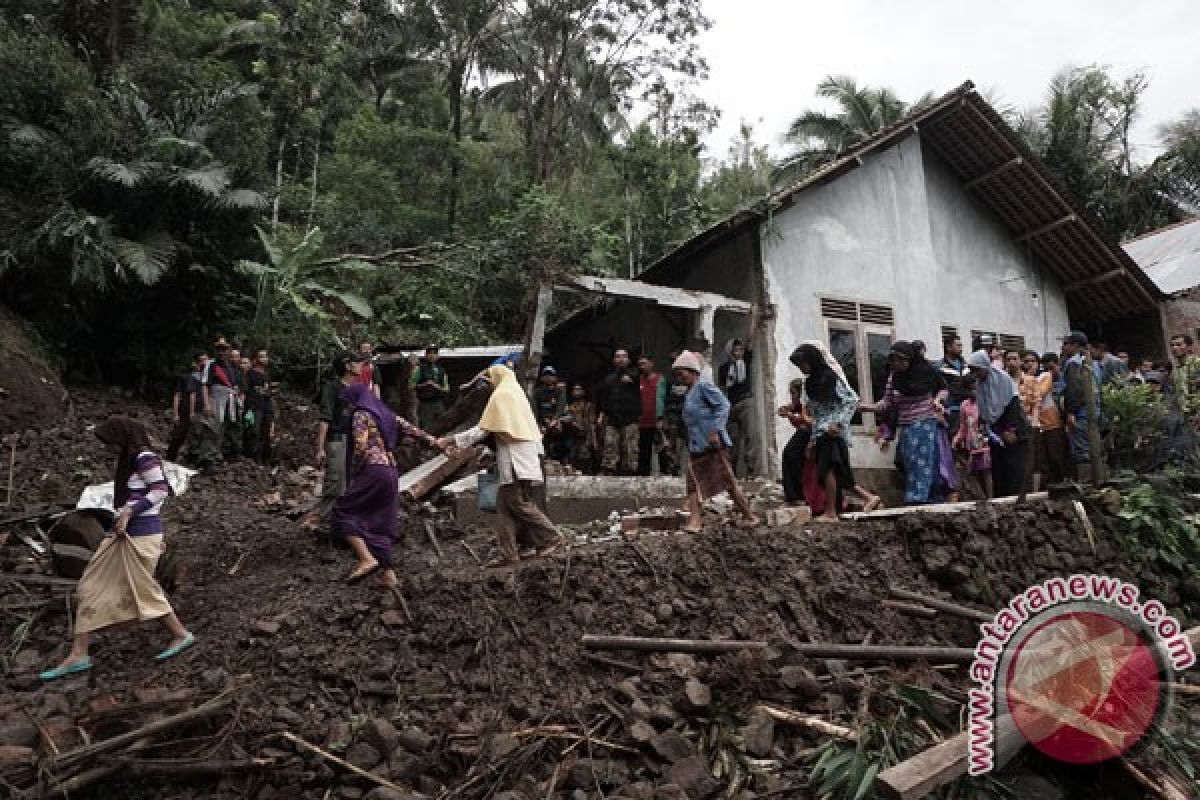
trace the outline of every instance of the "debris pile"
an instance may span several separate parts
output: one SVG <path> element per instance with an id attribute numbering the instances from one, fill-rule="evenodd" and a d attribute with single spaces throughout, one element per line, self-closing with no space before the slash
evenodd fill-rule
<path id="1" fill-rule="evenodd" d="M 797 523 L 748 531 L 716 523 L 699 536 L 679 532 L 651 509 L 635 525 L 600 521 L 557 558 L 526 561 L 517 569 L 481 569 L 492 552 L 491 533 L 419 507 L 408 508 L 397 553 L 403 585 L 399 594 L 345 585 L 349 554 L 324 550 L 287 512 L 302 492 L 287 481 L 306 472 L 237 464 L 198 477 L 164 512 L 180 572 L 172 602 L 199 639 L 198 647 L 163 665 L 151 661 L 165 634 L 150 624 L 97 637 L 94 670 L 43 686 L 35 673 L 63 657 L 70 619 L 66 600 L 73 581 L 49 576 L 50 563 L 14 536 L 0 547 L 0 605 L 4 619 L 4 692 L 0 700 L 0 777 L 20 797 L 123 797 L 416 800 L 773 797 L 851 796 L 877 778 L 881 758 L 894 765 L 953 737 L 959 730 L 967 682 L 964 662 L 982 617 L 1020 588 L 1066 569 L 1112 573 L 1152 585 L 1151 572 L 1113 547 L 1109 517 L 1094 514 L 1092 539 L 1070 501 L 951 515 L 920 515 L 818 528 Z M 1024 787 L 1059 778 L 1054 766 L 1027 754 L 994 779 Z M 1136 796 L 1132 774 L 1118 765 L 1071 779 L 1094 781 L 1113 797 Z M 1181 575 L 1163 573 L 1161 600 L 1176 609 L 1190 590 Z M 72 436 L 85 460 L 61 462 L 96 471 L 83 430 Z M 1180 695 L 1180 709 L 1200 720 L 1193 695 Z M 59 448 L 59 443 L 31 436 L 31 447 Z M 985 797 L 995 784 L 977 784 Z"/>

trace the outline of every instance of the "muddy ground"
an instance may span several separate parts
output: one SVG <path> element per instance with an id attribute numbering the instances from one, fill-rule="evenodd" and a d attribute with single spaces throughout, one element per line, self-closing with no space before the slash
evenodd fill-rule
<path id="1" fill-rule="evenodd" d="M 313 475 L 299 469 L 309 453 L 312 414 L 291 404 L 278 469 L 239 463 L 193 478 L 189 492 L 171 501 L 164 516 L 182 572 L 172 602 L 200 645 L 163 666 L 150 660 L 166 636 L 152 623 L 99 636 L 92 672 L 43 687 L 35 674 L 65 654 L 68 623 L 63 590 L 0 579 L 5 668 L 0 706 L 0 744 L 32 746 L 42 759 L 113 735 L 233 690 L 228 710 L 165 738 L 188 740 L 140 752 L 121 771 L 69 796 L 85 798 L 486 798 L 597 798 L 818 797 L 810 768 L 829 736 L 771 721 L 753 710 L 759 702 L 801 711 L 862 731 L 892 730 L 912 753 L 957 730 L 966 679 L 963 669 L 904 666 L 864 677 L 845 665 L 800 656 L 793 645 L 805 642 L 975 646 L 973 623 L 953 617 L 916 618 L 883 605 L 893 585 L 989 609 L 1039 579 L 1086 569 L 1136 579 L 1176 611 L 1198 588 L 1148 571 L 1119 552 L 1101 520 L 1094 547 L 1072 505 L 1051 503 L 951 516 L 924 515 L 820 528 L 739 530 L 715 520 L 702 535 L 641 533 L 616 541 L 589 544 L 582 536 L 568 553 L 509 569 L 481 569 L 493 552 L 487 530 L 461 528 L 430 504 L 407 509 L 398 552 L 404 599 L 368 587 L 345 585 L 349 554 L 326 549 L 294 518 L 313 488 Z M 110 393 L 81 393 L 68 424 L 21 435 L 17 508 L 73 499 L 83 484 L 108 480 L 108 464 L 87 429 L 115 410 L 133 414 L 164 436 L 166 417 Z M 971 782 L 976 797 L 1140 797 L 1119 767 L 1072 772 L 1026 755 L 995 782 Z M 585 652 L 580 643 L 584 633 L 767 641 L 769 649 L 717 657 Z M 288 732 L 406 790 L 382 789 L 284 738 Z M 0 550 L 2 573 L 47 571 L 12 537 Z M 233 763 L 249 768 L 185 775 L 178 765 Z M 931 708 L 915 726 L 913 692 Z"/>

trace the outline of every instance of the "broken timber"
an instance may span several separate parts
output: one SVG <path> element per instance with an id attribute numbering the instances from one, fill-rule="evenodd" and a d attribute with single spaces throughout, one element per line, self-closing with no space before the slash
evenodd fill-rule
<path id="1" fill-rule="evenodd" d="M 477 446 L 457 450 L 450 456 L 440 455 L 403 475 L 399 482 L 400 491 L 409 501 L 418 501 L 452 477 L 480 455 Z"/>
<path id="2" fill-rule="evenodd" d="M 703 653 L 721 653 L 754 649 L 765 649 L 768 643 L 759 641 L 719 640 L 699 640 L 637 637 L 633 636 L 616 636 L 585 634 L 582 641 L 584 649 L 601 650 L 630 650 L 650 652 Z"/>
<path id="3" fill-rule="evenodd" d="M 967 664 L 974 660 L 974 650 L 969 648 L 926 646 L 898 646 L 814 643 L 801 643 L 793 646 L 795 651 L 808 657 L 854 660 L 873 660 L 906 661 L 924 660 L 931 662 Z"/>
<path id="4" fill-rule="evenodd" d="M 891 587 L 888 592 L 897 599 L 911 602 L 948 614 L 983 623 L 993 621 L 994 615 L 947 601 L 927 596 L 897 587 Z"/>
<path id="5" fill-rule="evenodd" d="M 941 514 L 965 512 L 985 507 L 987 503 L 1002 505 L 1016 504 L 1019 499 L 1015 496 L 994 499 L 984 502 L 967 501 L 952 503 L 938 503 L 916 506 L 907 506 L 868 512 L 853 512 L 840 515 L 840 519 L 848 520 L 888 518 L 923 513 L 937 513 Z M 1024 500 L 1031 501 L 1047 499 L 1049 496 L 1048 492 L 1029 493 Z"/>
<path id="6" fill-rule="evenodd" d="M 879 774 L 875 784 L 878 791 L 891 800 L 918 800 L 940 787 L 966 774 L 969 760 L 969 731 L 964 731 Z M 1006 715 L 995 720 L 995 753 L 1009 752 L 1010 747 L 1018 746 L 1023 739 L 1011 716 Z"/>

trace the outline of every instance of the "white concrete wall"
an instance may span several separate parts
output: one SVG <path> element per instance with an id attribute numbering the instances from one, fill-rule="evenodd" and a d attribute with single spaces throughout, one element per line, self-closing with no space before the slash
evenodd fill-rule
<path id="1" fill-rule="evenodd" d="M 885 150 L 865 157 L 863 165 L 825 185 L 800 193 L 794 205 L 779 212 L 761 232 L 764 270 L 770 301 L 776 305 L 775 406 L 786 402 L 788 381 L 800 375 L 787 359 L 792 349 L 806 338 L 828 341 L 819 298 L 830 297 L 889 306 L 894 310 L 896 338 L 926 340 L 932 357 L 940 357 L 940 327 L 955 324 L 965 339 L 970 328 L 1025 335 L 1028 346 L 1045 350 L 1068 328 L 1064 294 L 1047 275 L 1045 281 L 1007 231 L 932 154 L 926 154 L 916 134 Z M 863 433 L 855 436 L 851 453 L 855 467 L 890 468 L 894 453 L 884 453 Z M 794 431 L 785 421 L 775 418 L 776 447 L 781 450 Z"/>

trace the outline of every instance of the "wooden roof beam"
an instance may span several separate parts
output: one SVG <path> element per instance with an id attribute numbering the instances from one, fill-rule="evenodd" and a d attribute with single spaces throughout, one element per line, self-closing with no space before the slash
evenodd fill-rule
<path id="1" fill-rule="evenodd" d="M 1074 212 L 1037 228 L 1018 235 L 1015 240 L 1019 243 L 1023 243 L 1031 239 L 1037 238 L 1072 223 L 1079 221 L 1079 218 Z"/>
<path id="2" fill-rule="evenodd" d="M 1023 157 L 1017 156 L 999 165 L 985 173 L 970 180 L 964 185 L 968 191 L 1022 165 L 1026 162 Z"/>
<path id="3" fill-rule="evenodd" d="M 667 307 L 695 310 L 707 308 L 747 313 L 753 308 L 751 303 L 713 293 L 675 288 L 628 279 L 591 276 L 577 276 L 555 284 L 553 290 L 596 294 L 644 301 Z"/>
<path id="4" fill-rule="evenodd" d="M 1074 292 L 1109 280 L 1128 275 L 1128 271 L 1122 267 L 1102 273 L 1098 275 L 1080 280 L 1067 284 L 1063 288 L 1064 292 Z"/>

